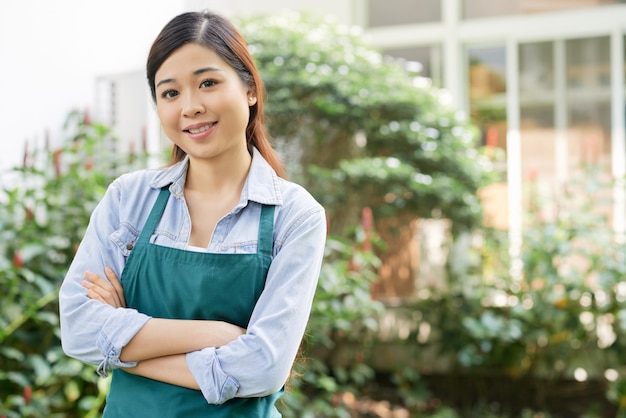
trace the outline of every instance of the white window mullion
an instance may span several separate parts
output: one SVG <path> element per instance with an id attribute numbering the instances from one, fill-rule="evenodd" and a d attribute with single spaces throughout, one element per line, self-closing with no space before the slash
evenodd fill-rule
<path id="1" fill-rule="evenodd" d="M 510 37 L 506 43 L 506 83 L 507 87 L 506 98 L 507 126 L 506 150 L 507 162 L 507 176 L 508 192 L 510 253 L 512 261 L 511 273 L 514 278 L 520 278 L 522 270 L 520 255 L 522 240 L 523 217 L 522 212 L 522 178 L 520 122 L 519 77 L 518 41 Z"/>
<path id="2" fill-rule="evenodd" d="M 625 134 L 624 132 L 626 128 L 624 110 L 625 97 L 624 80 L 624 34 L 621 27 L 617 27 L 611 33 L 611 106 L 612 110 L 611 121 L 611 140 L 612 174 L 616 183 L 614 189 L 613 225 L 616 236 L 619 242 L 624 242 L 626 230 L 626 197 L 624 191 L 624 177 L 626 173 L 626 157 Z"/>
<path id="3" fill-rule="evenodd" d="M 458 36 L 458 30 L 460 18 L 460 0 L 442 0 L 442 16 L 444 31 L 446 35 L 442 41 L 444 63 L 443 66 L 443 86 L 451 93 L 453 104 L 460 108 L 464 103 L 464 99 L 462 76 L 462 71 L 458 70 L 465 67 L 462 57 L 461 48 Z"/>
<path id="4" fill-rule="evenodd" d="M 555 91 L 554 128 L 555 126 L 555 178 L 554 191 L 557 195 L 568 178 L 568 162 L 569 158 L 568 143 L 568 118 L 567 111 L 568 107 L 567 98 L 567 82 L 566 77 L 567 71 L 565 40 L 558 40 L 554 42 L 554 69 Z"/>

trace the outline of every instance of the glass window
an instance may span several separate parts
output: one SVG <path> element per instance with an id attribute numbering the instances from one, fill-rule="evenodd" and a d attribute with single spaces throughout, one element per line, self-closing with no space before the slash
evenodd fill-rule
<path id="1" fill-rule="evenodd" d="M 594 166 L 605 172 L 610 172 L 611 162 L 611 137 L 610 42 L 609 37 L 592 38 L 567 40 L 566 45 L 566 66 L 567 70 L 566 79 L 567 92 L 566 97 L 569 169 L 574 170 L 579 169 L 583 166 Z"/>
<path id="2" fill-rule="evenodd" d="M 529 14 L 581 8 L 623 3 L 623 0 L 518 0 L 494 1 L 492 0 L 463 0 L 463 17 L 467 19 L 498 16 L 520 14 Z"/>
<path id="3" fill-rule="evenodd" d="M 368 5 L 368 27 L 375 27 L 417 23 L 436 22 L 441 21 L 441 0 L 369 0 Z"/>
<path id="4" fill-rule="evenodd" d="M 556 133 L 555 118 L 555 103 L 556 99 L 554 73 L 554 42 L 541 42 L 537 43 L 520 44 L 519 49 L 519 85 L 521 145 L 521 162 L 522 178 L 526 181 L 533 181 L 538 178 L 549 179 L 551 183 L 555 177 L 555 137 Z"/>
<path id="5" fill-rule="evenodd" d="M 482 145 L 506 150 L 506 135 L 507 131 L 506 108 L 506 47 L 500 46 L 472 46 L 467 48 L 468 69 L 468 93 L 470 114 L 473 121 L 480 129 Z M 497 228 L 507 229 L 508 225 L 508 211 L 507 198 L 508 188 L 506 182 L 498 182 L 481 189 L 479 194 L 485 210 L 484 216 L 485 224 Z M 506 167 L 502 167 L 503 172 Z"/>
<path id="6" fill-rule="evenodd" d="M 591 174 L 600 182 L 609 181 L 611 165 L 611 132 L 610 43 L 609 36 L 561 41 L 522 44 L 519 48 L 520 112 L 522 175 L 526 186 L 532 186 L 532 198 L 540 206 L 544 216 L 550 217 L 557 213 L 553 203 L 566 186 L 573 187 Z M 609 215 L 607 208 L 597 208 L 602 211 Z M 532 203 L 526 200 L 525 205 Z"/>
<path id="7" fill-rule="evenodd" d="M 382 50 L 383 55 L 404 59 L 419 63 L 421 67 L 420 75 L 424 77 L 430 78 L 435 86 L 441 86 L 442 73 L 441 64 L 441 50 L 439 46 L 422 46 L 418 47 L 399 48 L 389 49 Z"/>
<path id="8" fill-rule="evenodd" d="M 470 115 L 481 131 L 483 145 L 487 145 L 506 149 L 506 133 L 507 129 L 506 114 L 506 51 L 504 45 L 494 47 L 472 47 L 468 48 L 469 67 L 468 72 L 469 101 Z"/>

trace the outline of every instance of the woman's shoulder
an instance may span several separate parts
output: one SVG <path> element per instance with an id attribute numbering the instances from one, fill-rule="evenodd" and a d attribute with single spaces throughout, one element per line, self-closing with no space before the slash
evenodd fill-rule
<path id="1" fill-rule="evenodd" d="M 325 236 L 326 220 L 326 215 L 323 207 L 307 189 L 297 183 L 280 178 L 278 182 L 279 190 L 282 202 L 277 207 L 275 222 L 276 243 L 284 243 L 291 236 L 298 236 L 304 231 L 318 231 L 321 236 Z"/>
<path id="2" fill-rule="evenodd" d="M 149 186 L 153 181 L 160 174 L 165 171 L 165 168 L 146 168 L 124 173 L 120 175 L 114 180 L 114 184 L 118 185 L 123 188 L 139 186 Z"/>
<path id="3" fill-rule="evenodd" d="M 321 207 L 321 206 L 310 192 L 304 187 L 298 183 L 281 178 L 279 178 L 278 183 L 280 191 L 284 204 L 293 203 L 301 203 L 310 206 Z"/>
<path id="4" fill-rule="evenodd" d="M 279 214 L 286 218 L 299 219 L 307 218 L 311 216 L 315 216 L 324 217 L 324 208 L 309 191 L 299 184 L 291 181 L 280 178 L 278 182 L 282 203 L 280 206 Z"/>

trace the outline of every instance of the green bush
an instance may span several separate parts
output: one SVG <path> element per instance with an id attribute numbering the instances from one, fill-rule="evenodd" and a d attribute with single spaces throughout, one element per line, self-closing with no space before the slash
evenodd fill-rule
<path id="1" fill-rule="evenodd" d="M 449 360 L 451 365 L 450 373 L 499 376 L 518 383 L 520 392 L 524 384 L 540 386 L 541 395 L 536 400 L 540 408 L 550 409 L 550 396 L 567 382 L 592 381 L 605 388 L 607 397 L 622 412 L 626 411 L 626 370 L 623 365 L 626 359 L 626 288 L 624 281 L 626 270 L 626 245 L 612 230 L 607 214 L 611 207 L 612 183 L 600 181 L 601 173 L 586 171 L 584 175 L 564 187 L 559 199 L 543 202 L 531 185 L 528 194 L 531 206 L 524 226 L 523 241 L 518 259 L 510 256 L 508 232 L 488 229 L 475 229 L 467 259 L 474 261 L 467 270 L 461 271 L 451 268 L 446 288 L 422 292 L 426 297 L 411 305 L 432 328 L 431 339 L 424 345 L 436 347 L 441 356 Z M 487 399 L 490 394 L 486 388 L 478 395 Z M 547 216 L 545 203 L 549 203 L 552 216 Z"/>
<path id="2" fill-rule="evenodd" d="M 411 71 L 403 61 L 389 59 L 368 43 L 359 29 L 340 24 L 328 16 L 294 13 L 249 17 L 241 20 L 240 25 L 267 87 L 267 112 L 270 130 L 279 148 L 290 164 L 290 174 L 311 191 L 325 206 L 333 221 L 332 233 L 342 234 L 357 222 L 361 207 L 371 207 L 376 219 L 393 218 L 408 214 L 411 218 L 445 218 L 453 220 L 454 229 L 468 228 L 480 222 L 482 211 L 475 191 L 489 179 L 494 167 L 477 144 L 476 129 L 462 112 L 450 105 L 449 93 L 431 86 L 428 80 Z"/>
<path id="3" fill-rule="evenodd" d="M 384 306 L 370 297 L 370 286 L 375 279 L 379 261 L 373 252 L 373 245 L 381 245 L 372 229 L 371 212 L 366 207 L 364 219 L 354 232 L 352 239 L 344 239 L 334 236 L 328 236 L 325 257 L 302 349 L 302 356 L 296 363 L 290 383 L 290 390 L 284 395 L 282 412 L 285 418 L 324 417 L 350 417 L 347 407 L 341 402 L 341 397 L 346 391 L 357 396 L 362 393 L 365 386 L 375 378 L 375 370 L 364 362 L 368 348 L 374 341 L 378 326 L 377 319 Z M 334 353 L 347 342 L 358 342 L 358 348 L 351 353 L 350 361 L 346 363 L 333 363 Z"/>
<path id="4" fill-rule="evenodd" d="M 100 408 L 107 384 L 98 385 L 95 369 L 65 356 L 61 349 L 60 340 L 57 296 L 59 287 L 88 222 L 89 215 L 103 194 L 112 176 L 93 168 L 97 166 L 110 166 L 110 161 L 102 161 L 102 153 L 95 154 L 95 147 L 113 140 L 107 127 L 91 123 L 81 112 L 73 112 L 68 117 L 64 133 L 66 139 L 61 147 L 50 151 L 48 143 L 44 148 L 24 153 L 23 166 L 2 174 L 2 184 L 0 212 L 0 293 L 2 300 L 0 307 L 0 394 L 0 416 L 13 417 L 63 417 L 84 416 Z"/>

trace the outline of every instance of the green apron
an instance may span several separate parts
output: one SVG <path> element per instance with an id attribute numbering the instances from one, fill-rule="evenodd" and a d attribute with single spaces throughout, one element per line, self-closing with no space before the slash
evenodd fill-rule
<path id="1" fill-rule="evenodd" d="M 121 277 L 127 306 L 153 317 L 177 319 L 197 319 L 225 321 L 246 328 L 255 305 L 263 289 L 270 262 L 273 242 L 273 228 L 274 206 L 262 206 L 258 236 L 258 249 L 256 254 L 220 254 L 189 251 L 152 244 L 149 241 L 162 215 L 170 195 L 169 190 L 165 187 L 160 193 L 144 227 L 128 259 Z M 118 418 L 229 417 L 255 417 L 264 418 L 281 416 L 274 404 L 281 395 L 282 391 L 266 397 L 256 398 L 234 398 L 220 405 L 207 404 L 201 392 L 133 375 L 117 368 L 112 374 L 112 380 L 104 414 L 104 418 Z"/>

